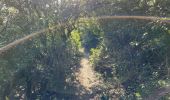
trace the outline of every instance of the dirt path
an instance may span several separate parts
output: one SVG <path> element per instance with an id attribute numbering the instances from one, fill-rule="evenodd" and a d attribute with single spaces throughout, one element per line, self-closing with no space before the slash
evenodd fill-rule
<path id="1" fill-rule="evenodd" d="M 85 89 L 90 91 L 93 86 L 98 84 L 99 83 L 99 79 L 98 79 L 94 70 L 92 67 L 92 66 L 89 61 L 88 54 L 87 54 L 83 52 L 85 54 L 83 58 L 82 57 L 80 63 L 81 67 L 79 71 L 77 76 L 78 80 L 82 86 L 84 86 Z"/>

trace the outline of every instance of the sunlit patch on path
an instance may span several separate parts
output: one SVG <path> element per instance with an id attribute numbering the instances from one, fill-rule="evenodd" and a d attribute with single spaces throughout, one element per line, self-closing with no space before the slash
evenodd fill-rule
<path id="1" fill-rule="evenodd" d="M 99 84 L 99 80 L 96 75 L 94 69 L 92 67 L 92 65 L 91 65 L 87 56 L 87 54 L 85 54 L 85 57 L 81 58 L 80 64 L 81 66 L 77 75 L 78 80 L 80 83 L 85 89 L 90 91 L 92 87 Z M 79 51 L 82 52 L 84 52 L 84 50 Z"/>

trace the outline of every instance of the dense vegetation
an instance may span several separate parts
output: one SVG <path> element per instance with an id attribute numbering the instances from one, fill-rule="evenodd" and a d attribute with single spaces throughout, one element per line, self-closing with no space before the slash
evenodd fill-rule
<path id="1" fill-rule="evenodd" d="M 170 0 L 0 0 L 0 50 L 4 47 L 11 43 L 16 43 L 14 46 L 0 53 L 0 100 L 73 100 L 89 100 L 90 98 L 100 100 L 144 100 L 142 99 L 151 100 L 170 100 L 170 23 L 168 17 L 170 17 Z M 96 84 L 89 89 L 86 89 L 77 78 L 77 73 L 81 66 L 81 59 L 85 57 L 89 60 L 92 68 L 95 72 L 101 84 Z M 136 19 L 112 18 L 97 18 L 102 16 L 144 16 L 167 17 L 167 19 L 155 20 Z M 35 32 L 41 33 L 37 35 L 34 35 L 30 38 L 25 40 L 18 44 L 16 41 Z M 84 48 L 84 52 L 80 50 Z"/>

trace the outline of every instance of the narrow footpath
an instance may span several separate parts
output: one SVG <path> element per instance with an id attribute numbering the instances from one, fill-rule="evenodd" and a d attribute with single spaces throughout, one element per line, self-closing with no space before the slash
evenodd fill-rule
<path id="1" fill-rule="evenodd" d="M 94 70 L 92 67 L 92 65 L 90 63 L 89 59 L 89 55 L 88 54 L 83 51 L 85 50 L 80 50 L 80 52 L 84 53 L 84 57 L 81 58 L 80 65 L 81 67 L 80 68 L 77 76 L 78 80 L 83 87 L 87 90 L 90 91 L 92 87 L 99 84 L 99 79 L 98 79 Z"/>

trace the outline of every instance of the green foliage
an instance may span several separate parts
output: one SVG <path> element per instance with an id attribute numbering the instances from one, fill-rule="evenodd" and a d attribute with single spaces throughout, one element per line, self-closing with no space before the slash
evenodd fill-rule
<path id="1" fill-rule="evenodd" d="M 151 91 L 158 86 L 158 83 L 154 83 L 160 79 L 164 79 L 165 78 L 167 74 L 165 71 L 168 68 L 164 65 L 161 65 L 165 62 L 165 57 L 168 51 L 168 50 L 165 48 L 169 46 L 169 44 L 164 42 L 164 39 L 165 41 L 167 36 L 166 27 L 168 26 L 161 26 L 149 23 L 148 26 L 142 29 L 138 28 L 138 25 L 147 25 L 147 24 L 131 22 L 127 21 L 128 22 L 122 22 L 121 26 L 116 26 L 114 30 L 106 30 L 105 36 L 107 41 L 105 43 L 107 50 L 106 54 L 104 55 L 109 55 L 109 57 L 103 65 L 107 63 L 107 66 L 111 66 L 112 63 L 115 63 L 116 67 L 116 74 L 118 78 L 121 82 L 122 84 L 125 88 L 128 96 L 133 95 L 136 93 L 142 89 L 140 86 L 141 82 L 146 87 L 150 86 L 151 87 L 143 91 L 139 92 L 141 95 L 140 99 L 141 98 L 145 97 L 148 93 L 148 91 Z M 115 25 L 114 22 L 110 22 L 110 20 L 107 24 L 111 25 Z M 105 27 L 106 22 L 105 24 L 101 22 L 103 26 L 101 27 Z"/>
<path id="2" fill-rule="evenodd" d="M 21 0 L 19 1 L 20 5 L 16 0 L 7 1 L 1 2 L 4 6 L 3 11 L 1 11 L 3 25 L 0 28 L 1 33 L 0 42 L 2 47 L 11 42 L 27 35 L 31 33 L 36 31 L 40 31 L 45 28 L 49 28 L 57 26 L 55 30 L 50 30 L 45 32 L 38 37 L 33 38 L 23 44 L 16 47 L 10 50 L 0 57 L 0 72 L 1 70 L 0 77 L 0 99 L 4 100 L 10 99 L 14 100 L 21 99 L 29 99 L 27 100 L 42 99 L 55 98 L 58 92 L 68 92 L 75 89 L 75 86 L 71 87 L 69 86 L 73 81 L 74 74 L 71 74 L 76 70 L 71 70 L 77 68 L 74 66 L 79 66 L 79 55 L 77 51 L 74 47 L 74 43 L 66 40 L 72 37 L 75 39 L 75 42 L 78 43 L 77 39 L 78 33 L 69 37 L 70 32 L 73 30 L 73 26 L 74 20 L 70 19 L 69 21 L 67 20 L 57 19 L 57 17 L 69 17 L 70 15 L 65 16 L 63 11 L 61 15 L 60 11 L 63 10 L 59 7 L 57 8 L 61 10 L 54 13 L 56 5 L 53 5 L 48 9 L 42 5 L 34 5 L 33 2 Z M 66 9 L 70 11 L 69 3 L 64 3 Z M 50 93 L 54 95 L 48 96 L 44 95 Z M 71 79 L 68 83 L 64 80 Z M 5 23 L 4 19 L 8 20 Z M 68 30 L 67 32 L 64 30 Z"/>
<path id="3" fill-rule="evenodd" d="M 85 48 L 85 54 L 92 64 L 94 69 L 103 83 L 101 82 L 100 86 L 93 87 L 92 95 L 85 91 L 85 97 L 92 96 L 96 98 L 103 99 L 139 100 L 143 99 L 152 93 L 156 89 L 170 85 L 169 81 L 170 51 L 170 27 L 168 23 L 164 23 L 165 20 L 169 20 L 169 18 L 161 18 L 162 24 L 158 21 L 152 22 L 147 20 L 101 19 L 96 19 L 95 16 L 120 15 L 139 15 L 169 17 L 170 15 L 170 0 L 41 0 L 0 0 L 0 47 L 6 46 L 7 44 L 36 31 L 40 31 L 45 28 L 51 28 L 49 30 L 40 35 L 29 40 L 11 49 L 0 56 L 0 100 L 17 100 L 21 99 L 32 100 L 43 100 L 68 99 L 78 100 L 82 97 L 81 92 L 79 96 L 74 95 L 78 93 L 84 89 L 79 82 L 77 82 L 75 75 L 80 65 L 80 60 L 82 56 L 78 50 L 81 48 Z M 169 100 L 169 93 L 161 98 Z M 92 16 L 91 19 L 81 18 L 85 16 Z M 55 25 L 57 27 L 52 30 Z"/>
<path id="4" fill-rule="evenodd" d="M 73 44 L 76 44 L 74 45 L 78 47 L 76 48 L 81 48 L 82 46 L 81 41 L 81 37 L 79 36 L 83 33 L 81 33 L 77 30 L 73 30 L 71 33 L 71 40 Z"/>
<path id="5" fill-rule="evenodd" d="M 92 48 L 90 51 L 90 58 L 89 56 L 90 60 L 90 62 L 93 63 L 91 64 L 95 66 L 95 64 L 100 60 L 100 56 L 102 52 L 102 46 L 96 48 Z"/>
<path id="6" fill-rule="evenodd" d="M 90 52 L 90 49 L 94 48 L 94 49 L 98 47 L 101 43 L 103 39 L 103 34 L 104 34 L 100 27 L 100 25 L 95 18 L 90 20 L 80 19 L 79 22 L 81 23 L 78 23 L 78 28 L 82 34 L 81 36 L 82 44 L 85 48 L 85 51 Z"/>

